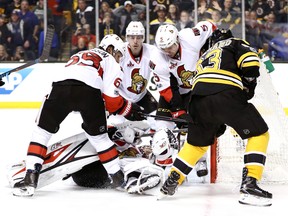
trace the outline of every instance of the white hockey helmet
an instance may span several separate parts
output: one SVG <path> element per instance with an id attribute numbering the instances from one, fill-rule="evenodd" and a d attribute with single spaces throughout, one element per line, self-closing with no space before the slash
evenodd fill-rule
<path id="1" fill-rule="evenodd" d="M 152 142 L 152 151 L 155 156 L 156 156 L 156 160 L 164 161 L 172 156 L 173 152 L 173 148 L 177 148 L 178 144 L 177 138 L 175 136 L 172 131 L 167 128 L 164 128 L 159 130 L 153 135 Z"/>
<path id="2" fill-rule="evenodd" d="M 127 40 L 127 36 L 132 35 L 138 35 L 143 36 L 143 42 L 145 39 L 145 29 L 143 25 L 140 21 L 131 21 L 127 27 L 126 30 L 126 42 Z"/>
<path id="3" fill-rule="evenodd" d="M 123 56 L 124 56 L 125 50 L 125 45 L 123 41 L 118 35 L 114 34 L 108 34 L 110 35 L 106 35 L 100 42 L 99 47 L 103 48 L 106 51 L 109 46 L 113 46 L 114 50 L 114 53 L 120 52 L 122 55 Z"/>
<path id="4" fill-rule="evenodd" d="M 156 33 L 155 40 L 155 42 L 158 48 L 163 49 L 171 47 L 174 44 L 178 42 L 178 31 L 176 27 L 174 25 L 170 24 L 164 24 L 166 25 L 161 25 L 158 29 Z"/>

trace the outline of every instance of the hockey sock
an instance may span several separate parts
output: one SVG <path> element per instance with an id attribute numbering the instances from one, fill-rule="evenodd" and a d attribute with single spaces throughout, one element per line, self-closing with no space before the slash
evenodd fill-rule
<path id="1" fill-rule="evenodd" d="M 194 146 L 190 144 L 186 141 L 178 154 L 176 159 L 174 163 L 172 168 L 171 169 L 171 173 L 173 170 L 180 174 L 179 184 L 181 184 L 184 180 L 187 174 L 188 175 L 190 173 L 198 161 L 207 151 L 209 147 L 208 146 L 204 147 Z"/>
<path id="2" fill-rule="evenodd" d="M 268 131 L 267 133 L 262 134 L 262 135 L 250 138 L 248 140 L 244 156 L 244 163 L 248 170 L 248 176 L 256 178 L 258 180 L 260 180 L 262 176 L 263 170 L 265 165 L 267 146 L 268 148 L 269 135 Z"/>

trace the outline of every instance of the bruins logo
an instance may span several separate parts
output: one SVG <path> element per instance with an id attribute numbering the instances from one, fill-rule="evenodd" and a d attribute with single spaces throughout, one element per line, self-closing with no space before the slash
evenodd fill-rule
<path id="1" fill-rule="evenodd" d="M 136 94 L 138 94 L 142 93 L 145 89 L 147 85 L 147 81 L 143 76 L 139 74 L 139 69 L 134 69 L 131 74 L 131 86 L 127 88 L 127 90 Z"/>

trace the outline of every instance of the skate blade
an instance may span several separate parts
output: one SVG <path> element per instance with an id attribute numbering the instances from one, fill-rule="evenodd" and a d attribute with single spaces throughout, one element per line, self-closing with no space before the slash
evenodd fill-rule
<path id="1" fill-rule="evenodd" d="M 160 191 L 157 196 L 156 199 L 158 201 L 163 199 L 167 197 L 169 195 L 167 195 Z"/>
<path id="2" fill-rule="evenodd" d="M 268 198 L 256 196 L 249 194 L 240 194 L 239 203 L 242 204 L 256 206 L 271 206 L 272 204 L 272 199 L 270 198 Z"/>
<path id="3" fill-rule="evenodd" d="M 34 187 L 27 187 L 23 188 L 14 188 L 12 193 L 13 193 L 14 196 L 25 197 L 30 197 L 34 195 L 35 189 Z"/>

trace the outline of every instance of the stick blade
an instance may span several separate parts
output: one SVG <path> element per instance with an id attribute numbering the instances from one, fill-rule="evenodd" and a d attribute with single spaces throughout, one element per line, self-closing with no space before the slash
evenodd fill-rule
<path id="1" fill-rule="evenodd" d="M 55 30 L 55 27 L 51 24 L 49 25 L 48 25 L 43 48 L 42 54 L 39 59 L 40 61 L 41 62 L 47 59 L 48 59 L 50 52 L 53 38 Z"/>

